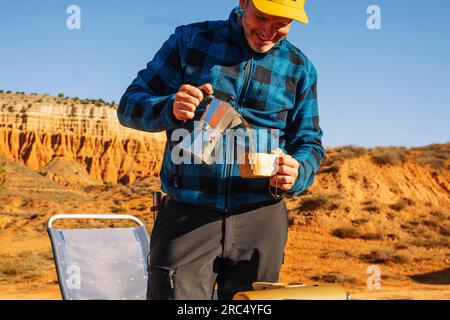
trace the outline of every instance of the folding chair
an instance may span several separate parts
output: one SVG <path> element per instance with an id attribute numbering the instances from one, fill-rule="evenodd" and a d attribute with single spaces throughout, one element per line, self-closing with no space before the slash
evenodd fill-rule
<path id="1" fill-rule="evenodd" d="M 149 250 L 149 238 L 143 223 L 135 217 L 130 215 L 74 214 L 63 214 L 51 217 L 48 222 L 48 231 L 51 241 L 59 284 L 63 299 L 68 300 L 141 300 L 146 298 L 147 284 L 147 257 Z M 60 229 L 54 229 L 52 226 L 55 221 L 68 219 L 94 219 L 131 220 L 137 223 L 139 227 L 123 228 Z"/>

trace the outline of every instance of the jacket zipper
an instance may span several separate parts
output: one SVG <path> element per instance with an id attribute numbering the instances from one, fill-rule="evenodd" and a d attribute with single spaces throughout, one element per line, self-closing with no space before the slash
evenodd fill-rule
<path id="1" fill-rule="evenodd" d="M 232 162 L 228 159 L 230 151 L 229 153 L 230 144 L 227 138 L 227 149 L 226 147 L 227 153 L 225 158 L 226 160 L 226 165 L 225 186 L 224 190 L 225 192 L 225 212 L 228 212 L 230 207 L 229 202 L 229 194 L 231 183 L 230 174 L 232 166 Z M 238 112 L 241 108 L 243 101 L 245 93 L 247 90 L 251 72 L 252 64 L 252 58 L 250 58 L 247 63 L 245 67 L 244 81 L 237 103 L 236 108 Z M 234 153 L 232 156 L 234 157 Z"/>
<path id="2" fill-rule="evenodd" d="M 162 270 L 165 272 L 167 272 L 169 284 L 171 290 L 174 290 L 174 279 L 173 279 L 176 272 L 175 270 L 168 267 L 162 266 L 159 266 L 155 267 L 149 267 L 149 269 L 152 269 L 156 271 L 160 271 Z"/>
<path id="3" fill-rule="evenodd" d="M 237 107 L 240 109 L 242 105 L 245 93 L 247 89 L 250 77 L 251 70 L 252 66 L 252 59 L 251 57 L 247 64 L 245 68 L 244 83 L 239 97 Z"/>

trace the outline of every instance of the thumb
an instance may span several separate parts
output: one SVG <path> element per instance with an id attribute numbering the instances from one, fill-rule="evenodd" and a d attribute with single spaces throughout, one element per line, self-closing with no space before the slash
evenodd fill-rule
<path id="1" fill-rule="evenodd" d="M 207 83 L 199 87 L 199 89 L 205 91 L 207 94 L 212 95 L 214 92 L 211 84 Z"/>
<path id="2" fill-rule="evenodd" d="M 276 149 L 271 152 L 271 153 L 275 155 L 284 155 L 284 152 L 279 148 Z"/>

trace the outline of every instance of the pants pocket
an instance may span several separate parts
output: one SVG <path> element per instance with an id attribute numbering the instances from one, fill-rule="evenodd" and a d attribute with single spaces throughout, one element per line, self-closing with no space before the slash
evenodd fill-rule
<path id="1" fill-rule="evenodd" d="M 174 295 L 175 285 L 175 269 L 173 268 L 162 266 L 155 267 L 148 267 L 148 279 L 147 296 L 147 300 L 172 300 Z"/>

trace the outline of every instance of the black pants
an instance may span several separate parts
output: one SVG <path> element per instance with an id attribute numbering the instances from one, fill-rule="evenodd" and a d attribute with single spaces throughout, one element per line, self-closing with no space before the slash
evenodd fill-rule
<path id="1" fill-rule="evenodd" d="M 148 266 L 148 285 L 147 298 L 153 300 L 164 299 L 196 299 L 201 300 L 212 299 L 215 284 L 217 283 L 219 299 L 231 300 L 236 292 L 252 290 L 252 283 L 256 281 L 277 282 L 284 256 L 284 249 L 287 241 L 288 221 L 287 211 L 283 200 L 267 205 L 242 212 L 236 212 L 225 215 L 207 209 L 197 208 L 168 199 L 161 208 L 152 233 Z"/>

